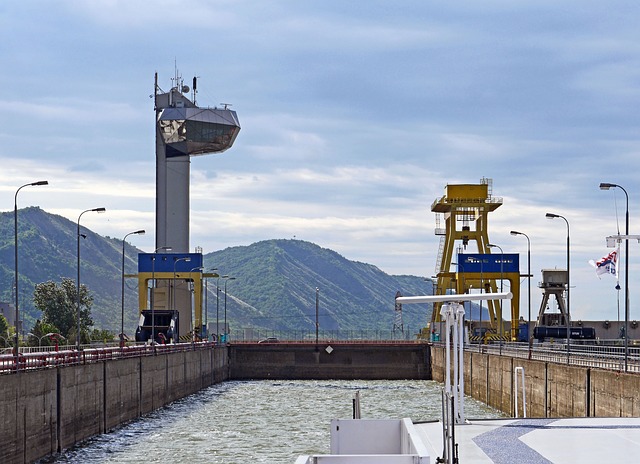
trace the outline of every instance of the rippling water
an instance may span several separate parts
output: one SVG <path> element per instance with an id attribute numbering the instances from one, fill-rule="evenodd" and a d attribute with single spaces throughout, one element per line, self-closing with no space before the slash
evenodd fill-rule
<path id="1" fill-rule="evenodd" d="M 360 391 L 362 418 L 397 418 L 410 417 L 415 422 L 440 418 L 441 413 L 440 398 L 441 384 L 429 381 L 243 381 L 218 384 L 123 426 L 109 433 L 90 440 L 42 463 L 126 463 L 155 462 L 185 463 L 189 462 L 220 463 L 272 463 L 292 464 L 299 454 L 329 453 L 329 423 L 332 418 L 352 418 L 352 400 L 356 391 Z M 465 403 L 467 417 L 499 417 L 500 413 L 470 399 Z"/>

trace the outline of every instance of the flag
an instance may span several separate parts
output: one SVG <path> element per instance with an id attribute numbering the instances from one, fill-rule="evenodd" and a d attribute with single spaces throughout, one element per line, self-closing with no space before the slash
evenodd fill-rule
<path id="1" fill-rule="evenodd" d="M 591 265 L 596 268 L 596 274 L 599 276 L 606 274 L 616 276 L 618 275 L 617 270 L 618 269 L 617 262 L 618 257 L 619 253 L 619 249 L 617 249 L 595 262 L 593 260 L 589 261 Z"/>

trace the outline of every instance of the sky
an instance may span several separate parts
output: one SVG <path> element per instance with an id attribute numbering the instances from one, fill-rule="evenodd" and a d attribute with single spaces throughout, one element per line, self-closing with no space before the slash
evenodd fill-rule
<path id="1" fill-rule="evenodd" d="M 636 233 L 640 211 L 638 188 L 640 157 L 640 3 L 629 1 L 546 1 L 345 1 L 139 0 L 26 0 L 0 3 L 0 89 L 0 211 L 11 211 L 17 187 L 46 178 L 50 185 L 25 188 L 19 194 L 18 207 L 37 206 L 76 222 L 83 210 L 105 206 L 106 214 L 84 214 L 81 224 L 102 235 L 120 238 L 133 230 L 146 229 L 146 236 L 129 236 L 130 242 L 147 252 L 154 250 L 155 207 L 154 72 L 163 91 L 170 89 L 176 68 L 187 84 L 198 75 L 198 106 L 217 106 L 227 102 L 237 112 L 242 128 L 233 148 L 221 154 L 191 158 L 191 247 L 201 246 L 204 253 L 275 238 L 297 238 L 334 250 L 349 259 L 369 263 L 390 274 L 434 275 L 439 242 L 431 202 L 443 195 L 446 184 L 476 184 L 483 178 L 492 179 L 492 196 L 503 198 L 503 205 L 489 216 L 489 239 L 508 253 L 521 253 L 521 272 L 526 273 L 527 239 L 509 234 L 515 228 L 531 238 L 532 312 L 537 315 L 542 296 L 537 286 L 543 268 L 565 268 L 567 227 L 562 219 L 545 219 L 547 211 L 564 216 L 569 224 L 572 319 L 624 319 L 624 289 L 616 292 L 614 276 L 597 277 L 589 262 L 609 253 L 604 237 L 625 232 L 626 198 L 623 189 L 599 190 L 600 181 L 621 185 L 629 195 L 630 234 Z M 640 244 L 635 239 L 629 242 L 630 320 L 640 319 Z M 522 279 L 523 309 L 528 281 Z"/>

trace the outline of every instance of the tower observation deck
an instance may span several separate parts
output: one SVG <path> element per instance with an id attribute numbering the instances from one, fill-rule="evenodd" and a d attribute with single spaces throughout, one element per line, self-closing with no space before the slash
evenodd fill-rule
<path id="1" fill-rule="evenodd" d="M 200 108 L 195 103 L 197 80 L 193 79 L 193 90 L 184 85 L 177 73 L 173 80 L 174 86 L 167 92 L 163 92 L 158 85 L 156 72 L 155 79 L 156 145 L 156 249 L 163 247 L 171 247 L 174 252 L 189 253 L 189 199 L 190 177 L 190 156 L 214 153 L 222 153 L 233 145 L 240 130 L 240 126 L 236 112 L 229 109 L 226 104 L 224 108 Z M 194 102 L 185 96 L 191 89 Z"/>
<path id="2" fill-rule="evenodd" d="M 139 255 L 139 307 L 142 318 L 135 338 L 143 342 L 152 337 L 156 342 L 167 339 L 175 342 L 191 333 L 191 340 L 206 336 L 206 329 L 202 319 L 202 299 L 203 277 L 217 277 L 217 274 L 205 274 L 201 252 L 189 253 L 190 219 L 190 157 L 223 152 L 232 147 L 240 130 L 237 114 L 224 103 L 222 108 L 199 107 L 196 103 L 197 79 L 193 78 L 192 88 L 186 86 L 176 68 L 171 89 L 165 93 L 159 86 L 156 72 L 154 86 L 154 103 L 156 130 L 156 236 L 154 253 Z"/>

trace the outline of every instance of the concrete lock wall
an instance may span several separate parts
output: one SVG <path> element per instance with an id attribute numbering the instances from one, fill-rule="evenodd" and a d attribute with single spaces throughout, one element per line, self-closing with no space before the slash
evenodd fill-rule
<path id="1" fill-rule="evenodd" d="M 0 444 L 0 463 L 15 463 L 30 462 L 57 450 L 57 402 L 56 398 L 57 384 L 57 374 L 55 370 L 35 371 L 30 376 L 20 375 L 8 375 L 0 377 Z"/>
<path id="2" fill-rule="evenodd" d="M 464 351 L 464 371 L 465 393 L 511 416 L 514 414 L 515 396 L 518 395 L 518 416 L 523 418 L 524 410 L 521 377 L 518 373 L 518 391 L 515 390 L 514 369 L 521 366 L 525 372 L 524 385 L 528 417 L 640 417 L 640 398 L 637 394 L 640 389 L 640 375 L 613 371 L 552 363 L 470 351 Z M 432 379 L 444 382 L 445 368 L 445 349 L 441 346 L 433 346 L 431 350 Z"/>
<path id="3" fill-rule="evenodd" d="M 66 449 L 88 438 L 104 432 L 216 383 L 231 379 L 431 379 L 431 347 L 426 344 L 377 345 L 369 344 L 347 345 L 337 344 L 327 351 L 328 346 L 300 345 L 239 345 L 170 353 L 162 353 L 152 356 L 107 360 L 95 363 L 27 371 L 0 376 L 0 454 L 0 463 L 27 463 Z"/>
<path id="4" fill-rule="evenodd" d="M 113 428 L 211 385 L 228 379 L 228 347 L 216 347 L 209 349 L 163 354 L 152 356 L 109 360 L 88 364 L 19 372 L 0 376 L 0 462 L 10 464 L 32 462 Z"/>
<path id="5" fill-rule="evenodd" d="M 236 380 L 259 379 L 279 379 L 283 380 L 300 379 L 363 379 L 367 380 L 378 379 L 431 379 L 431 358 L 428 344 L 385 345 L 361 344 L 337 344 L 333 345 L 321 344 L 317 348 L 313 345 L 276 344 L 272 345 L 249 344 L 231 345 L 229 354 L 230 360 L 230 377 Z"/>
<path id="6" fill-rule="evenodd" d="M 605 416 L 610 415 L 618 417 L 640 417 L 640 397 L 637 395 L 640 390 L 640 376 L 628 373 L 593 370 L 590 376 L 590 408 L 594 416 Z"/>
<path id="7" fill-rule="evenodd" d="M 104 376 L 104 363 L 73 366 L 58 369 L 59 379 L 57 397 L 59 412 L 58 418 L 59 444 L 58 448 L 62 449 L 67 448 L 78 442 L 100 433 L 104 432 L 104 384 L 106 380 Z"/>

